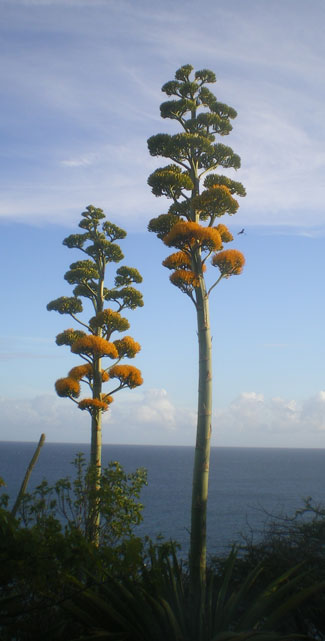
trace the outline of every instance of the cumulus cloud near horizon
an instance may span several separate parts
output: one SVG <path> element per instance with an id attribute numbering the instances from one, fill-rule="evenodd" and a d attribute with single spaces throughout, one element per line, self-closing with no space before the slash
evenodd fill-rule
<path id="1" fill-rule="evenodd" d="M 267 398 L 263 394 L 254 392 L 243 392 L 226 407 L 215 411 L 214 416 L 215 431 L 222 440 L 232 438 L 235 444 L 252 446 L 315 447 L 325 447 L 325 391 L 320 391 L 313 396 L 298 402 L 297 400 L 278 397 Z"/>
<path id="2" fill-rule="evenodd" d="M 212 446 L 262 447 L 325 447 L 325 391 L 321 391 L 313 396 L 300 401 L 278 397 L 268 398 L 254 391 L 242 393 L 225 407 L 215 409 L 213 415 L 213 425 Z M 165 389 L 148 389 L 140 392 L 128 393 L 117 398 L 110 412 L 104 415 L 103 426 L 103 443 L 182 445 L 194 445 L 195 441 L 196 411 L 191 408 L 178 406 L 170 399 Z M 80 412 L 68 399 L 61 399 L 53 395 L 40 395 L 29 399 L 0 398 L 0 410 L 3 418 L 0 433 L 0 441 L 37 441 L 41 433 L 45 432 L 48 442 L 90 442 L 89 416 L 87 412 Z"/>

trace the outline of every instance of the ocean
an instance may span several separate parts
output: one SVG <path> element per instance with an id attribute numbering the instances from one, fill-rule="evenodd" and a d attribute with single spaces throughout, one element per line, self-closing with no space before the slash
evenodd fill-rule
<path id="1" fill-rule="evenodd" d="M 241 534 L 253 531 L 257 537 L 267 519 L 267 514 L 290 514 L 303 505 L 303 498 L 312 497 L 315 503 L 324 502 L 325 449 L 225 448 L 211 449 L 207 537 L 208 553 L 212 555 L 224 552 L 232 543 L 242 541 Z M 148 469 L 148 486 L 143 488 L 141 500 L 144 505 L 143 522 L 135 531 L 140 535 L 150 535 L 153 539 L 160 534 L 167 540 L 171 538 L 181 544 L 182 550 L 187 551 L 189 544 L 190 509 L 194 447 L 103 445 L 103 465 L 111 460 L 118 460 L 127 471 L 133 471 L 140 466 Z M 66 476 L 73 476 L 74 469 L 70 463 L 78 451 L 89 455 L 89 446 L 82 444 L 63 444 L 45 443 L 32 474 L 28 490 L 32 489 L 45 478 L 51 482 Z M 0 474 L 7 486 L 1 490 L 8 493 L 13 501 L 16 497 L 27 467 L 36 447 L 35 443 L 1 442 L 0 447 Z"/>

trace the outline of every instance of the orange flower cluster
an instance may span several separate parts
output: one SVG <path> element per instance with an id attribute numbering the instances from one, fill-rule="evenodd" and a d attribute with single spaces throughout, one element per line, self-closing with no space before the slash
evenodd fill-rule
<path id="1" fill-rule="evenodd" d="M 106 335 L 110 336 L 113 331 L 118 331 L 122 332 L 127 330 L 130 326 L 129 322 L 126 318 L 122 317 L 120 313 L 109 308 L 97 313 L 94 317 L 90 319 L 90 325 L 93 329 L 100 327 L 102 328 Z"/>
<path id="2" fill-rule="evenodd" d="M 206 250 L 215 251 L 221 249 L 222 245 L 221 237 L 217 229 L 212 227 L 205 227 L 198 223 L 192 222 L 180 221 L 175 224 L 170 231 L 164 238 L 164 243 L 168 246 L 174 246 L 189 251 L 196 246 Z"/>
<path id="3" fill-rule="evenodd" d="M 130 336 L 126 336 L 121 339 L 115 340 L 114 343 L 120 357 L 125 356 L 129 358 L 134 358 L 137 353 L 141 350 L 141 345 Z"/>
<path id="4" fill-rule="evenodd" d="M 190 286 L 192 288 L 199 287 L 199 278 L 195 275 L 193 271 L 181 269 L 177 269 L 170 277 L 170 281 L 176 286 L 182 288 L 182 285 Z"/>
<path id="5" fill-rule="evenodd" d="M 91 335 L 86 335 L 76 341 L 75 341 L 71 347 L 71 352 L 78 354 L 83 354 L 96 357 L 107 356 L 111 358 L 118 358 L 118 353 L 116 348 L 114 344 L 109 342 L 105 339 L 97 336 Z"/>
<path id="6" fill-rule="evenodd" d="M 191 266 L 191 260 L 189 255 L 184 252 L 180 251 L 170 255 L 164 260 L 162 264 L 166 267 L 170 269 L 192 271 Z M 203 263 L 201 266 L 202 272 L 206 272 L 206 265 Z"/>
<path id="7" fill-rule="evenodd" d="M 69 373 L 69 376 L 79 381 L 80 380 L 84 377 L 88 378 L 90 381 L 93 377 L 93 368 L 91 364 L 89 363 L 90 364 L 80 365 L 82 366 L 77 366 L 71 369 Z M 109 376 L 107 372 L 105 370 L 101 370 L 102 379 L 103 383 L 109 380 Z"/>
<path id="8" fill-rule="evenodd" d="M 218 231 L 221 237 L 222 242 L 223 242 L 227 243 L 232 241 L 233 239 L 233 237 L 227 226 L 223 224 L 219 224 L 216 228 Z"/>
<path id="9" fill-rule="evenodd" d="M 191 260 L 189 255 L 182 251 L 174 253 L 167 257 L 162 263 L 166 268 L 171 269 L 182 269 L 191 268 Z"/>
<path id="10" fill-rule="evenodd" d="M 119 379 L 122 386 L 126 386 L 131 389 L 141 385 L 143 381 L 140 370 L 132 366 L 126 365 L 116 365 L 111 368 L 109 373 L 111 378 L 115 378 Z"/>
<path id="11" fill-rule="evenodd" d="M 75 379 L 71 377 L 62 378 L 57 380 L 55 384 L 55 388 L 58 396 L 63 397 L 77 398 L 80 393 L 80 387 L 79 382 Z"/>
<path id="12" fill-rule="evenodd" d="M 109 404 L 111 404 L 114 400 L 114 399 L 111 395 L 107 394 L 102 394 L 101 396 L 101 400 L 106 403 Z"/>
<path id="13" fill-rule="evenodd" d="M 87 410 L 91 413 L 98 410 L 105 411 L 108 409 L 108 402 L 103 401 L 98 399 L 87 398 L 82 400 L 78 403 L 78 407 L 82 410 Z"/>
<path id="14" fill-rule="evenodd" d="M 222 276 L 228 277 L 232 275 L 237 275 L 241 273 L 243 269 L 245 263 L 245 259 L 243 255 L 240 251 L 236 250 L 225 250 L 213 256 L 212 260 L 212 264 L 218 267 Z"/>
<path id="15" fill-rule="evenodd" d="M 69 371 L 69 376 L 79 381 L 80 380 L 84 377 L 86 377 L 90 379 L 92 377 L 93 369 L 91 364 L 90 363 L 88 364 L 81 365 L 73 368 Z"/>

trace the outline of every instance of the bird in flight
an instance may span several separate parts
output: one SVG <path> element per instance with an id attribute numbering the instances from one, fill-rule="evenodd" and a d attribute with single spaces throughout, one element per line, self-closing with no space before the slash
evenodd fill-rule
<path id="1" fill-rule="evenodd" d="M 243 227 L 242 230 L 238 232 L 238 235 L 243 234 L 245 233 L 245 229 Z"/>

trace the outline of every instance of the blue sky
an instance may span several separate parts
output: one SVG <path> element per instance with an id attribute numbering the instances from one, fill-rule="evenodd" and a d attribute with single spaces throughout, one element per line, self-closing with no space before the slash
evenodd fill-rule
<path id="1" fill-rule="evenodd" d="M 219 100 L 233 106 L 239 112 L 231 135 L 225 140 L 242 158 L 242 168 L 234 175 L 248 190 L 236 215 L 224 221 L 236 236 L 234 246 L 244 252 L 247 263 L 243 275 L 221 282 L 211 298 L 211 319 L 214 355 L 214 386 L 213 445 L 289 447 L 325 447 L 324 303 L 325 229 L 324 37 L 325 6 L 323 0 L 229 0 L 228 4 L 208 0 L 201 6 L 191 0 L 157 2 L 144 0 L 0 0 L 1 93 L 0 206 L 2 301 L 0 336 L 1 399 L 0 440 L 37 440 L 43 431 L 49 441 L 89 442 L 89 419 L 69 401 L 56 397 L 52 384 L 77 362 L 68 350 L 55 346 L 54 336 L 72 323 L 63 317 L 46 311 L 47 301 L 71 291 L 62 276 L 78 255 L 61 245 L 64 237 L 75 231 L 82 211 L 90 203 L 103 208 L 109 219 L 128 230 L 127 239 L 121 243 L 127 264 L 136 266 L 143 275 L 144 308 L 130 313 L 131 335 L 143 345 L 135 364 L 143 370 L 144 386 L 132 392 L 120 392 L 104 422 L 103 440 L 107 443 L 194 444 L 197 382 L 197 351 L 194 306 L 170 282 L 161 262 L 167 253 L 162 243 L 145 229 L 151 217 L 165 212 L 168 202 L 152 196 L 146 177 L 164 161 L 149 157 L 145 140 L 154 133 L 174 131 L 170 122 L 160 119 L 159 105 L 165 98 L 160 89 L 183 63 L 214 70 L 219 82 L 212 88 Z M 245 226 L 246 235 L 236 235 Z"/>

